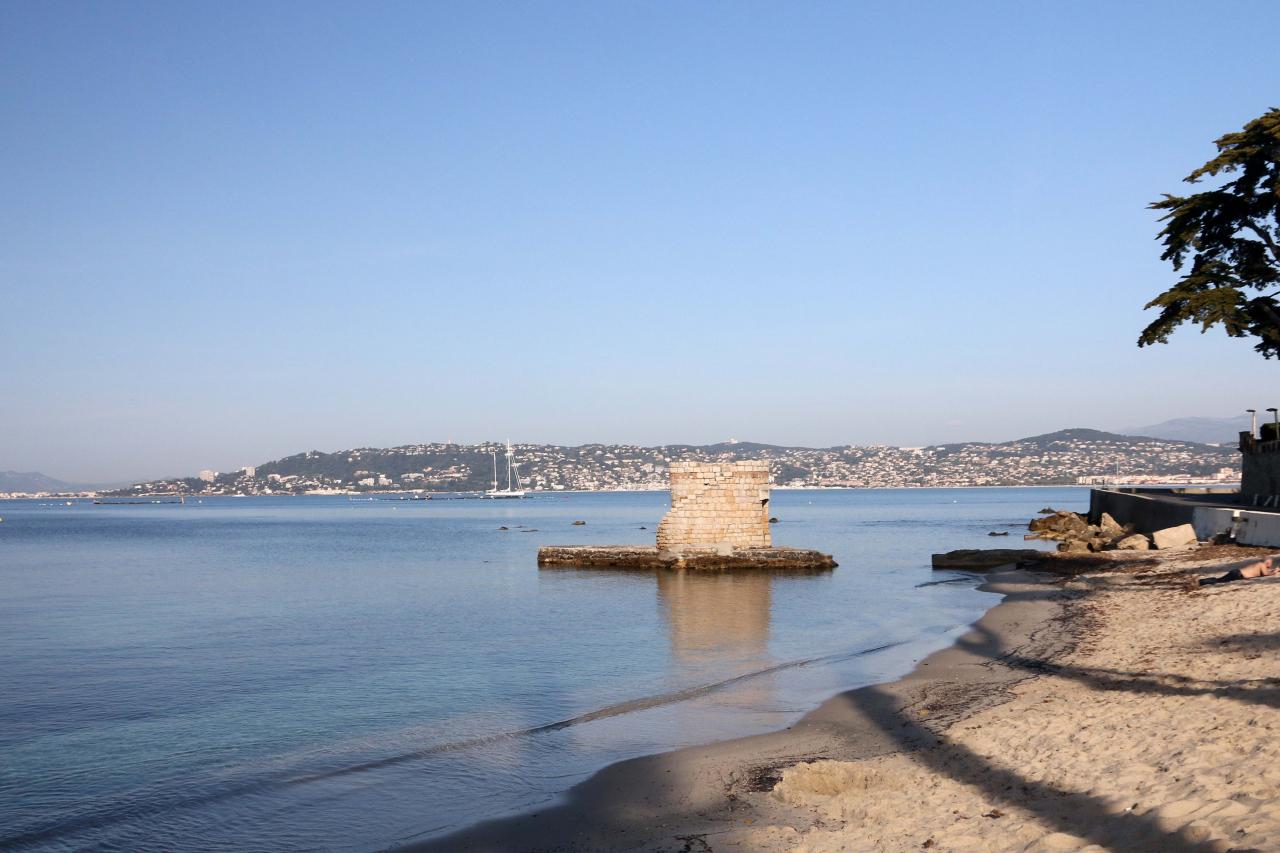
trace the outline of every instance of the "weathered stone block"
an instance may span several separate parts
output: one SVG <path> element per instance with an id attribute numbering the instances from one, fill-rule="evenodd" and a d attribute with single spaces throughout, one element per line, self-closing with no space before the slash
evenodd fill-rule
<path id="1" fill-rule="evenodd" d="M 1115 544 L 1115 550 L 1141 550 L 1145 551 L 1150 549 L 1150 542 L 1146 536 L 1141 534 L 1133 534 L 1118 540 Z"/>
<path id="2" fill-rule="evenodd" d="M 672 507 L 658 527 L 657 543 L 660 550 L 677 552 L 692 548 L 708 548 L 720 550 L 726 548 L 768 547 L 772 542 L 768 524 L 768 464 L 760 462 L 715 463 L 679 462 L 670 465 Z"/>
<path id="3" fill-rule="evenodd" d="M 1157 531 L 1151 534 L 1155 549 L 1163 549 L 1183 547 L 1196 544 L 1197 540 L 1194 528 L 1191 524 L 1184 524 Z"/>

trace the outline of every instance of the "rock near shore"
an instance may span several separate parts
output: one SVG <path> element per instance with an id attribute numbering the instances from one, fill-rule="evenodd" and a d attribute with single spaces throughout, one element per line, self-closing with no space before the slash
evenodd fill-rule
<path id="1" fill-rule="evenodd" d="M 1095 553 L 1107 551 L 1145 551 L 1153 548 L 1161 550 L 1196 547 L 1197 539 L 1193 525 L 1185 524 L 1156 531 L 1150 536 L 1136 532 L 1132 525 L 1122 525 L 1108 513 L 1102 513 L 1098 524 L 1092 525 L 1080 514 L 1063 510 L 1053 510 L 1042 517 L 1034 519 L 1027 525 L 1031 532 L 1025 539 L 1042 539 L 1059 541 L 1058 550 L 1065 553 Z"/>
<path id="2" fill-rule="evenodd" d="M 1129 525 L 1122 525 L 1108 513 L 1103 512 L 1097 525 L 1091 525 L 1083 515 L 1065 510 L 1054 510 L 1049 514 L 1032 520 L 1028 525 L 1031 534 L 1024 538 L 1054 540 L 1059 541 L 1058 550 L 1067 553 L 1093 553 L 1116 550 L 1147 550 L 1152 542 L 1145 535 L 1138 533 Z"/>
<path id="3" fill-rule="evenodd" d="M 823 572 L 836 568 L 837 564 L 832 556 L 814 550 L 782 547 L 729 549 L 722 551 L 695 549 L 685 549 L 679 552 L 661 550 L 652 546 L 545 546 L 538 550 L 538 566 L 545 568 L 595 568 L 649 570 L 659 569 L 678 570 L 684 569 L 717 571 L 740 570 L 760 570 L 790 572 Z"/>
<path id="4" fill-rule="evenodd" d="M 1034 560 L 1041 556 L 1042 552 L 1032 549 L 962 549 L 940 554 L 932 555 L 932 568 L 937 569 L 951 569 L 982 570 Z"/>

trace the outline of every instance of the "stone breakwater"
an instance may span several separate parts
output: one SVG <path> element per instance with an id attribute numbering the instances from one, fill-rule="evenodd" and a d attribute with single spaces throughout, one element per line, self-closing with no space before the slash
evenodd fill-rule
<path id="1" fill-rule="evenodd" d="M 837 567 L 833 557 L 814 550 L 772 547 L 769 511 L 769 467 L 762 461 L 724 463 L 675 462 L 670 465 L 672 507 L 659 524 L 656 546 L 548 546 L 538 550 L 539 567 L 562 567 L 632 569 L 700 569 L 713 570 L 758 569 L 789 571 L 825 571 Z"/>
<path id="2" fill-rule="evenodd" d="M 657 546 L 660 551 L 677 552 L 688 549 L 728 552 L 733 549 L 769 548 L 772 544 L 769 523 L 769 464 L 760 460 L 728 463 L 675 462 L 670 465 L 671 509 L 663 518 L 657 531 Z"/>
<path id="3" fill-rule="evenodd" d="M 780 571 L 816 572 L 833 570 L 837 565 L 832 556 L 814 550 L 794 548 L 765 548 L 737 549 L 729 553 L 712 550 L 686 549 L 680 552 L 663 551 L 654 546 L 546 546 L 538 550 L 538 566 L 544 568 L 604 568 L 646 570 L 661 569 L 675 570 L 684 569 L 709 570 L 758 569 Z"/>

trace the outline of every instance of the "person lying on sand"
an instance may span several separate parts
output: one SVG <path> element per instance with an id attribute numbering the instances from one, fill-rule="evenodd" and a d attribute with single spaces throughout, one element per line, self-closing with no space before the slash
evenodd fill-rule
<path id="1" fill-rule="evenodd" d="M 1244 562 L 1221 576 L 1200 579 L 1198 585 L 1202 586 L 1275 575 L 1280 569 L 1280 555 L 1274 555 L 1256 560 Z"/>

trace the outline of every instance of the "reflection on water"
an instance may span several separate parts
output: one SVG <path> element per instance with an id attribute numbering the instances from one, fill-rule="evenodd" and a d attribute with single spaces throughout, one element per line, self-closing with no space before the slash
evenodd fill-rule
<path id="1" fill-rule="evenodd" d="M 762 572 L 734 573 L 702 573 L 687 571 L 662 571 L 657 574 L 657 595 L 667 622 L 672 654 L 677 664 L 708 673 L 737 673 L 766 670 L 775 663 L 769 652 L 773 576 Z M 773 673 L 765 673 L 734 686 L 733 690 L 711 697 L 712 704 L 722 706 L 726 704 L 764 709 L 773 707 Z M 678 708 L 681 724 L 686 726 L 689 712 L 698 713 L 702 709 Z"/>
<path id="2" fill-rule="evenodd" d="M 202 505 L 98 508 L 5 503 L 0 540 L 0 635 L 0 755 L 0 847 L 42 850 L 384 849 L 505 812 L 540 807 L 606 763 L 637 755 L 784 727 L 838 690 L 895 676 L 991 603 L 971 582 L 935 584 L 927 553 L 986 544 L 986 531 L 1024 519 L 1045 504 L 1079 507 L 1084 490 L 785 492 L 776 496 L 782 543 L 832 552 L 843 568 L 811 577 L 758 573 L 538 571 L 535 554 L 540 544 L 646 544 L 667 506 L 665 494 L 557 495 L 517 502 L 445 501 L 404 505 L 323 498 L 207 500 Z"/>
<path id="3" fill-rule="evenodd" d="M 672 651 L 678 660 L 698 664 L 714 663 L 726 660 L 752 659 L 764 666 L 769 661 L 767 648 L 770 624 L 772 576 L 765 573 L 703 573 L 687 571 L 657 573 L 657 592 L 667 620 Z"/>

